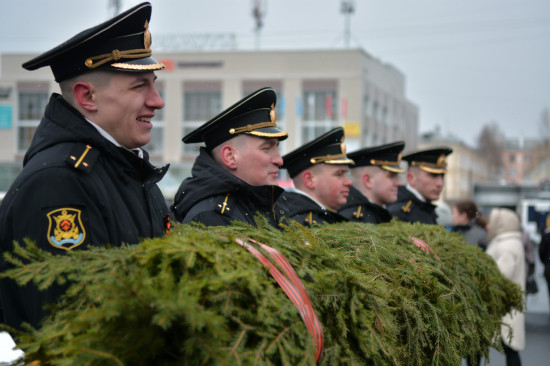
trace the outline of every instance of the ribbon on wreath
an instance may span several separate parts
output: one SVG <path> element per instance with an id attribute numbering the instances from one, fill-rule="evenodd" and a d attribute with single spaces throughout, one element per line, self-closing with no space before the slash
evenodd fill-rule
<path id="1" fill-rule="evenodd" d="M 282 270 L 284 275 L 275 264 L 260 252 L 257 248 L 241 239 L 236 238 L 235 241 L 245 248 L 259 260 L 262 264 L 268 268 L 271 275 L 275 280 L 298 310 L 300 315 L 313 339 L 316 347 L 315 361 L 319 363 L 324 345 L 324 338 L 321 324 L 314 310 L 306 290 L 302 282 L 289 262 L 281 253 L 274 248 L 249 238 L 247 240 L 265 250 L 268 254 Z"/>

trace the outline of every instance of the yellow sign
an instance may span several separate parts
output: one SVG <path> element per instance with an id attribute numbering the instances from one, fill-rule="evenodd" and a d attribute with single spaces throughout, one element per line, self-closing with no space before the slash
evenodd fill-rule
<path id="1" fill-rule="evenodd" d="M 346 137 L 359 137 L 361 133 L 361 124 L 358 122 L 349 121 L 343 123 L 344 132 Z"/>

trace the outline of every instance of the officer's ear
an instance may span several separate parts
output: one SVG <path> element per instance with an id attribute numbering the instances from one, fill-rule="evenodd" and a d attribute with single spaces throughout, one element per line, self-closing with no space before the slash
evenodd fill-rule
<path id="1" fill-rule="evenodd" d="M 220 159 L 222 163 L 226 169 L 231 170 L 236 170 L 238 165 L 237 162 L 237 158 L 236 154 L 237 152 L 235 147 L 229 144 L 228 144 L 221 146 L 220 155 Z"/>
<path id="2" fill-rule="evenodd" d="M 78 106 L 83 108 L 88 111 L 96 111 L 97 107 L 95 97 L 95 89 L 93 85 L 87 82 L 79 81 L 74 84 L 72 89 L 75 100 Z"/>
<path id="3" fill-rule="evenodd" d="M 416 175 L 414 170 L 412 169 L 410 169 L 407 173 L 407 175 L 406 175 L 408 183 L 413 187 L 415 187 L 416 179 Z"/>
<path id="4" fill-rule="evenodd" d="M 372 177 L 370 173 L 366 172 L 364 172 L 362 176 L 361 175 L 363 185 L 367 188 L 370 189 L 372 189 Z"/>
<path id="5" fill-rule="evenodd" d="M 315 176 L 313 172 L 311 170 L 307 169 L 301 173 L 302 182 L 305 187 L 311 190 L 315 189 Z"/>

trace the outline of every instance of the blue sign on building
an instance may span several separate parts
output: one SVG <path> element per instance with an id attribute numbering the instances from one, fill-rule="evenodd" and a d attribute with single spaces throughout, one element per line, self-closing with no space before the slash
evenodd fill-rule
<path id="1" fill-rule="evenodd" d="M 0 105 L 0 129 L 11 129 L 12 127 L 12 106 L 10 105 Z"/>

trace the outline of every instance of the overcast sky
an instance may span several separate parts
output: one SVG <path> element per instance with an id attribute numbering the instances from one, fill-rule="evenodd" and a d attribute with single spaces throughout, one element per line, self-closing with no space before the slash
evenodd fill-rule
<path id="1" fill-rule="evenodd" d="M 374 57 L 393 65 L 405 75 L 407 97 L 420 109 L 420 132 L 428 131 L 439 125 L 444 133 L 454 133 L 470 145 L 474 145 L 482 125 L 491 121 L 497 122 L 507 137 L 535 138 L 539 133 L 539 125 L 543 108 L 550 108 L 550 0 L 355 0 L 355 13 L 351 17 L 351 47 L 361 47 Z M 103 21 L 112 15 L 108 0 L 0 0 L 0 23 L 3 31 L 0 35 L 0 52 L 42 52 L 64 41 L 78 32 Z M 340 0 L 268 0 L 262 2 L 265 6 L 264 26 L 261 32 L 260 49 L 344 48 L 344 17 L 340 11 Z M 254 22 L 252 15 L 253 0 L 152 0 L 153 12 L 150 28 L 153 36 L 153 50 L 155 50 L 155 36 L 173 34 L 235 33 L 239 49 L 255 49 Z M 122 0 L 122 10 L 127 9 L 141 1 Z"/>

